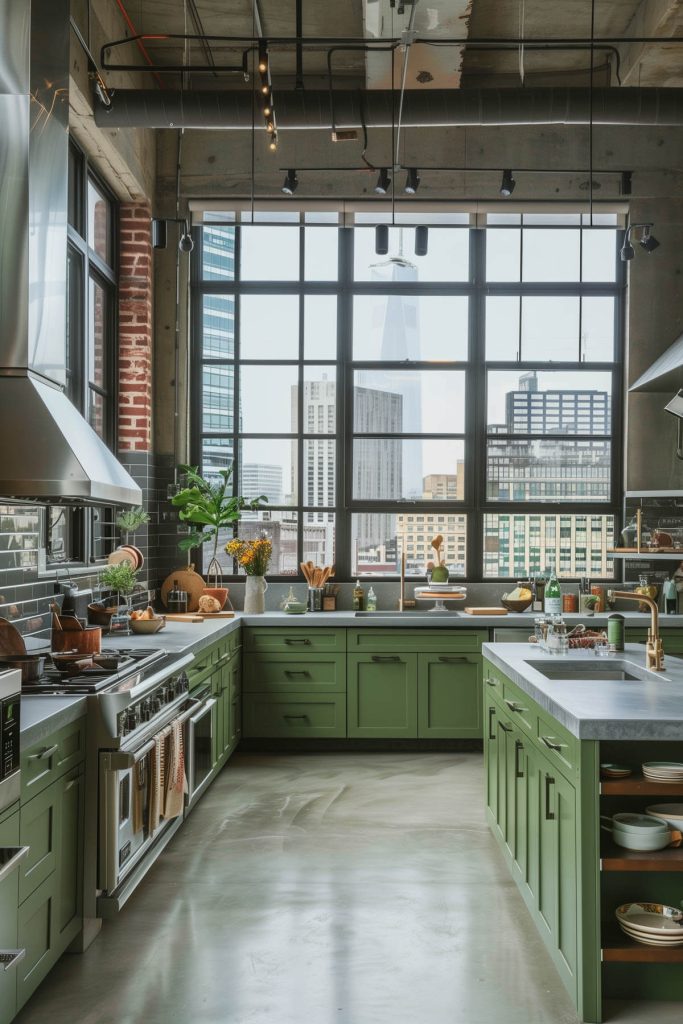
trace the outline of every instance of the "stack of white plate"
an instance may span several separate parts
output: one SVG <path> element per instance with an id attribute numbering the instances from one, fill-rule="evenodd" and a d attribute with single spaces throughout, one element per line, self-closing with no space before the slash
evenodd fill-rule
<path id="1" fill-rule="evenodd" d="M 437 593 L 442 592 L 466 592 L 462 586 L 455 583 L 430 583 L 427 587 L 419 589 L 426 591 Z"/>
<path id="2" fill-rule="evenodd" d="M 683 946 L 683 911 L 665 905 L 653 903 L 627 903 L 617 908 L 615 914 L 621 930 L 636 941 L 645 945 L 663 947 L 676 947 Z"/>
<path id="3" fill-rule="evenodd" d="M 650 781 L 670 784 L 683 783 L 683 764 L 674 762 L 658 761 L 649 762 L 643 763 L 642 768 L 644 777 Z"/>
<path id="4" fill-rule="evenodd" d="M 633 769 L 627 766 L 614 763 L 602 763 L 600 766 L 602 777 L 609 779 L 624 779 L 632 774 Z"/>
<path id="5" fill-rule="evenodd" d="M 648 806 L 646 809 L 647 814 L 666 823 L 673 828 L 679 831 L 683 831 L 683 803 L 671 803 L 667 804 L 660 804 Z"/>

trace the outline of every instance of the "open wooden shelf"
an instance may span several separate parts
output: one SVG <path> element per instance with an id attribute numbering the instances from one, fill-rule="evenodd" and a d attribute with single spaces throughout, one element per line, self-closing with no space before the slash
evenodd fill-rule
<path id="1" fill-rule="evenodd" d="M 652 871 L 665 872 L 683 872 L 683 847 L 669 847 L 662 850 L 649 852 L 628 850 L 620 847 L 610 840 L 606 839 L 602 841 L 601 852 L 601 871 L 624 872 Z"/>
<path id="2" fill-rule="evenodd" d="M 669 797 L 683 795 L 683 780 L 672 783 L 659 783 L 648 780 L 639 773 L 634 774 L 625 778 L 616 780 L 600 779 L 600 794 L 623 796 L 631 795 L 636 796 L 656 796 Z"/>
<path id="3" fill-rule="evenodd" d="M 616 926 L 609 929 L 603 941 L 602 950 L 602 962 L 617 962 L 679 964 L 683 964 L 683 946 L 671 948 L 650 946 L 639 943 L 631 939 Z"/>

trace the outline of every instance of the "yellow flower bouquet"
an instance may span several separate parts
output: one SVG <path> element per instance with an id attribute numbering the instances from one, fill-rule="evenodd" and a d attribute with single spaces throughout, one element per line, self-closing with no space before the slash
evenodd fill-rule
<path id="1" fill-rule="evenodd" d="M 226 552 L 237 561 L 239 565 L 244 569 L 247 575 L 256 576 L 265 576 L 267 571 L 272 553 L 272 542 L 268 537 L 263 536 L 253 540 L 243 540 L 235 539 L 228 542 L 225 546 Z"/>

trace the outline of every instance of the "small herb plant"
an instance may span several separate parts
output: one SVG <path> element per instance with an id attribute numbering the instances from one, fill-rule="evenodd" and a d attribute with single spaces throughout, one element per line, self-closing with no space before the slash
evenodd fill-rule
<path id="1" fill-rule="evenodd" d="M 202 544 L 213 542 L 212 557 L 207 570 L 207 576 L 214 579 L 216 586 L 222 571 L 217 555 L 220 530 L 230 528 L 239 521 L 242 511 L 255 511 L 268 501 L 265 495 L 250 499 L 230 494 L 233 466 L 225 470 L 219 470 L 215 478 L 208 480 L 200 475 L 197 467 L 182 465 L 179 470 L 187 478 L 187 486 L 172 498 L 173 505 L 179 509 L 179 518 L 197 528 L 179 541 L 179 548 L 187 552 Z"/>
<path id="2" fill-rule="evenodd" d="M 135 533 L 141 526 L 146 525 L 150 522 L 150 517 L 148 513 L 144 511 L 142 505 L 125 510 L 116 517 L 116 525 L 125 535 L 126 544 L 129 538 L 130 533 Z"/>
<path id="3" fill-rule="evenodd" d="M 102 572 L 101 577 L 102 584 L 112 590 L 124 595 L 128 595 L 132 593 L 137 583 L 137 572 L 128 564 L 123 564 L 107 566 Z"/>

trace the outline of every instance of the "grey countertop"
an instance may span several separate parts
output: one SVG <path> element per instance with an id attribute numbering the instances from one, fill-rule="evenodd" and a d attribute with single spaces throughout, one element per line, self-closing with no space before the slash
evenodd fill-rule
<path id="1" fill-rule="evenodd" d="M 242 625 L 268 627 L 285 627 L 289 629 L 340 628 L 477 629 L 481 630 L 515 628 L 533 631 L 534 613 L 510 614 L 503 616 L 473 616 L 460 612 L 445 614 L 432 614 L 428 612 L 409 612 L 402 615 L 377 613 L 356 617 L 352 611 L 344 611 L 288 615 L 280 611 L 268 611 L 260 615 L 245 615 L 238 611 L 234 619 L 206 620 L 200 623 L 168 622 L 163 632 L 151 636 L 140 635 L 105 637 L 103 645 L 112 648 L 130 648 L 161 647 L 172 653 L 197 653 L 207 646 L 221 639 Z M 21 736 L 22 746 L 32 745 L 81 715 L 85 714 L 86 702 L 84 697 L 33 696 L 24 694 L 22 698 L 22 717 Z M 564 616 L 569 625 L 584 621 L 590 627 L 606 626 L 607 615 L 583 616 L 577 614 Z M 635 612 L 623 612 L 628 626 L 645 628 L 649 622 L 649 615 Z M 661 628 L 683 628 L 683 616 L 660 616 Z M 635 648 L 642 657 L 642 648 Z"/>
<path id="2" fill-rule="evenodd" d="M 610 660 L 625 660 L 641 669 L 646 668 L 644 647 L 628 643 L 624 653 L 598 660 L 592 651 L 580 650 L 554 657 L 530 644 L 485 643 L 482 648 L 483 654 L 513 682 L 578 738 L 590 740 L 683 740 L 683 660 L 665 655 L 665 672 L 652 674 L 647 680 L 630 680 L 622 681 L 598 679 L 590 670 L 603 666 Z M 533 667 L 534 661 L 552 661 L 556 667 L 576 659 L 585 664 L 585 676 L 577 680 L 548 679 Z"/>

